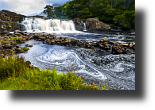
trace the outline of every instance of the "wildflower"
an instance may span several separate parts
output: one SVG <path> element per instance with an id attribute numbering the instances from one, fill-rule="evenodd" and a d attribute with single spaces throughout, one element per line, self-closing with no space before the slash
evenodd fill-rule
<path id="1" fill-rule="evenodd" d="M 82 78 L 80 77 L 79 77 L 80 79 Z"/>
<path id="2" fill-rule="evenodd" d="M 75 84 L 75 82 L 72 82 L 72 84 Z"/>
<path id="3" fill-rule="evenodd" d="M 82 79 L 79 80 L 82 81 Z"/>
<path id="4" fill-rule="evenodd" d="M 106 84 L 103 89 L 104 90 L 106 90 Z"/>
<path id="5" fill-rule="evenodd" d="M 95 85 L 95 83 L 91 83 L 94 85 Z"/>

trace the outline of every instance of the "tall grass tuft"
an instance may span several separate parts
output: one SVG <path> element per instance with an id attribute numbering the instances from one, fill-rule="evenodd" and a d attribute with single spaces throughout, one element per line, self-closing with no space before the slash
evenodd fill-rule
<path id="1" fill-rule="evenodd" d="M 4 58 L 0 57 L 0 80 L 1 78 L 0 86 L 0 90 L 41 90 L 104 90 L 107 88 L 103 84 L 102 89 L 100 85 L 95 85 L 94 83 L 90 85 L 89 85 L 80 78 L 82 77 L 79 77 L 75 74 L 70 72 L 61 74 L 57 74 L 59 73 L 53 68 L 52 70 L 46 69 L 48 70 L 42 69 L 44 70 L 40 70 L 37 68 L 29 68 L 28 65 L 29 67 L 28 63 L 24 62 L 24 58 L 14 57 L 9 56 Z"/>
<path id="2" fill-rule="evenodd" d="M 24 58 L 20 57 L 22 58 L 16 57 L 7 56 L 3 59 L 2 55 L 1 57 L 0 55 L 0 81 L 1 81 L 6 78 L 11 76 L 15 76 L 15 77 L 19 76 L 19 74 L 23 71 L 25 71 L 27 65 L 26 64 L 24 61 Z"/>

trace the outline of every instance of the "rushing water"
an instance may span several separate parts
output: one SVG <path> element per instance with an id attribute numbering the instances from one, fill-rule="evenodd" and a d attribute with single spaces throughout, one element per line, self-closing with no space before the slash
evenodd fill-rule
<path id="1" fill-rule="evenodd" d="M 87 79 L 91 82 L 95 82 L 97 84 L 100 82 L 104 82 L 104 84 L 106 84 L 108 89 L 117 89 L 134 90 L 135 88 L 135 54 L 123 54 L 115 55 L 111 54 L 110 55 L 111 51 L 100 51 L 97 49 L 87 49 L 80 47 L 68 47 L 56 45 L 50 45 L 44 44 L 40 41 L 30 40 L 21 45 L 21 47 L 24 47 L 26 43 L 27 44 L 33 45 L 33 47 L 31 47 L 27 53 L 23 53 L 18 55 L 25 57 L 25 60 L 27 60 L 31 62 L 34 66 L 41 68 L 48 68 L 50 69 L 54 67 L 61 73 L 64 72 L 73 71 L 77 74 L 81 76 L 82 78 Z M 135 41 L 135 37 L 134 33 L 129 34 L 121 32 L 108 32 L 96 33 L 84 32 L 76 31 L 75 28 L 74 24 L 72 20 L 64 20 L 50 19 L 30 18 L 26 18 L 20 23 L 23 25 L 22 30 L 27 32 L 34 33 L 32 32 L 39 33 L 50 33 L 56 35 L 57 37 L 61 36 L 64 38 L 69 38 L 88 41 L 98 41 L 103 38 L 107 38 L 111 41 L 115 41 L 124 43 L 130 41 L 130 42 L 134 42 Z M 86 31 L 86 26 L 84 22 L 84 31 Z"/>
<path id="2" fill-rule="evenodd" d="M 34 46 L 30 48 L 27 53 L 23 53 L 19 55 L 25 57 L 25 60 L 27 60 L 31 62 L 34 66 L 41 68 L 56 68 L 60 73 L 65 72 L 72 71 L 76 73 L 82 77 L 83 78 L 93 82 L 98 83 L 102 82 L 107 85 L 108 90 L 109 89 L 126 90 L 135 90 L 135 54 L 124 54 L 114 55 L 109 53 L 111 52 L 96 50 L 98 49 L 88 49 L 80 47 L 68 47 L 56 45 L 50 45 L 44 44 L 40 41 L 30 40 L 21 45 L 21 47 L 25 46 L 25 44 L 30 44 Z M 131 42 L 135 41 L 135 35 L 133 34 L 126 34 L 117 32 L 109 33 L 94 33 L 75 31 L 52 31 L 46 30 L 46 32 L 56 35 L 58 37 L 60 36 L 68 38 L 90 41 L 97 41 L 103 38 L 107 38 L 111 40 L 112 41 L 122 42 L 126 42 L 130 41 Z"/>

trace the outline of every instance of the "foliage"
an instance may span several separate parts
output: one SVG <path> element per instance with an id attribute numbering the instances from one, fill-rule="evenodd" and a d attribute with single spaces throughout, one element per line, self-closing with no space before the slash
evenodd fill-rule
<path id="1" fill-rule="evenodd" d="M 55 70 L 57 69 L 48 70 L 42 69 L 44 70 L 40 70 L 36 68 L 31 69 L 29 68 L 27 63 L 26 62 L 25 63 L 23 58 L 15 57 L 6 57 L 4 60 L 1 56 L 0 61 L 0 77 L 1 81 L 0 86 L 0 90 L 105 90 L 106 88 L 106 86 L 96 85 L 93 83 L 90 85 L 89 85 L 82 80 L 81 77 L 76 76 L 74 73 L 68 72 L 67 74 L 63 73 L 64 74 L 57 74 L 59 73 Z"/>
<path id="2" fill-rule="evenodd" d="M 72 0 L 61 6 L 57 7 L 54 8 L 54 13 L 55 13 L 57 17 L 62 18 L 58 16 L 67 16 L 65 17 L 69 19 L 80 18 L 82 19 L 93 18 L 91 17 L 95 18 L 95 17 L 99 18 L 99 20 L 104 22 L 114 24 L 120 26 L 124 29 L 134 29 L 135 27 L 135 0 Z"/>
<path id="3" fill-rule="evenodd" d="M 0 41 L 2 44 L 7 44 L 13 42 L 11 41 L 4 40 Z"/>
<path id="4" fill-rule="evenodd" d="M 9 22 L 8 27 L 11 28 L 11 24 Z"/>
<path id="5" fill-rule="evenodd" d="M 17 39 L 15 40 L 20 41 L 21 41 L 21 38 L 13 38 L 12 36 L 11 40 Z"/>
<path id="6" fill-rule="evenodd" d="M 9 56 L 10 57 L 5 57 L 4 60 L 2 56 L 0 56 L 0 63 L 1 61 L 0 66 L 0 81 L 2 81 L 6 78 L 12 76 L 16 76 L 14 77 L 19 76 L 20 72 L 24 71 L 26 66 L 25 62 L 24 64 L 24 59 L 22 58 L 17 57 L 16 59 Z"/>
<path id="7" fill-rule="evenodd" d="M 48 17 L 56 18 L 56 15 L 54 15 L 53 6 L 49 5 L 46 5 L 44 8 L 44 9 L 43 13 L 47 14 L 47 18 Z"/>
<path id="8" fill-rule="evenodd" d="M 30 49 L 27 47 L 23 47 L 19 49 L 22 51 L 26 51 Z"/>

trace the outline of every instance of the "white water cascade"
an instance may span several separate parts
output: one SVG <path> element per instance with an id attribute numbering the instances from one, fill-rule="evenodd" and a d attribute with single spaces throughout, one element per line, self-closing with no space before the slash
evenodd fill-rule
<path id="1" fill-rule="evenodd" d="M 86 29 L 86 25 L 87 24 L 83 23 L 84 24 L 84 28 L 83 31 L 88 31 Z"/>
<path id="2" fill-rule="evenodd" d="M 24 19 L 21 23 L 23 26 L 21 30 L 23 31 L 32 32 L 48 31 L 75 31 L 75 26 L 72 20 L 65 20 L 51 19 L 47 19 L 47 20 L 39 18 L 24 18 Z"/>
<path id="3" fill-rule="evenodd" d="M 82 21 L 81 20 L 81 25 L 85 26 L 83 27 L 83 31 L 87 31 L 86 28 L 86 24 Z"/>

